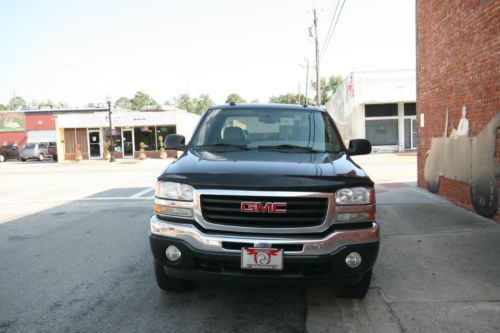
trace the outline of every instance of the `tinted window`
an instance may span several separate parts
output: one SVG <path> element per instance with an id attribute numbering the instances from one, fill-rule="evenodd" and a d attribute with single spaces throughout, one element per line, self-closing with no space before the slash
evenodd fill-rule
<path id="1" fill-rule="evenodd" d="M 398 114 L 398 108 L 397 104 L 375 104 L 371 105 L 365 105 L 365 117 L 380 117 L 397 116 Z"/>
<path id="2" fill-rule="evenodd" d="M 404 115 L 407 116 L 416 115 L 416 103 L 405 103 L 404 106 Z"/>
<path id="3" fill-rule="evenodd" d="M 323 151 L 339 151 L 341 147 L 340 141 L 332 121 L 325 112 L 302 110 L 242 109 L 219 110 L 210 110 L 192 141 L 195 146 L 202 146 L 218 144 L 224 144 L 243 145 L 249 148 L 257 148 L 266 146 L 291 145 Z"/>

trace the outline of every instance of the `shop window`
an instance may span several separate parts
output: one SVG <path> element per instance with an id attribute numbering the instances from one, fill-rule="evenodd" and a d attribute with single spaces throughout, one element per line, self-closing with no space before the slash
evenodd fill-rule
<path id="1" fill-rule="evenodd" d="M 162 136 L 163 140 L 164 141 L 167 135 L 172 134 L 176 134 L 176 126 L 158 125 L 160 126 L 156 126 L 157 136 L 158 140 L 160 140 L 159 137 Z"/>
<path id="2" fill-rule="evenodd" d="M 385 117 L 398 116 L 398 105 L 396 104 L 372 104 L 370 105 L 365 105 L 365 117 L 369 118 L 372 117 Z"/>
<path id="3" fill-rule="evenodd" d="M 120 128 L 116 128 L 113 131 L 114 152 L 121 152 L 121 130 Z M 107 142 L 110 136 L 109 127 L 107 128 L 103 128 L 103 133 L 105 142 Z"/>
<path id="4" fill-rule="evenodd" d="M 416 116 L 416 103 L 405 103 L 404 106 L 404 115 L 407 116 Z"/>
<path id="5" fill-rule="evenodd" d="M 135 143 L 135 148 L 137 151 L 140 150 L 140 143 L 143 142 L 145 146 L 144 147 L 145 150 L 157 150 L 156 147 L 155 131 L 155 127 L 153 126 L 144 126 L 142 127 L 135 127 L 134 129 Z"/>
<path id="6" fill-rule="evenodd" d="M 366 137 L 374 146 L 379 145 L 398 145 L 398 119 L 382 119 L 380 120 L 366 120 Z"/>

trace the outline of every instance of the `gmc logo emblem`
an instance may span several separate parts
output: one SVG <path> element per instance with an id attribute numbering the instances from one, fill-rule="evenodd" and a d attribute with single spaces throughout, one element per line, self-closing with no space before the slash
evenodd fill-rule
<path id="1" fill-rule="evenodd" d="M 256 213 L 286 213 L 287 211 L 286 209 L 287 203 L 281 202 L 269 202 L 265 203 L 259 202 L 241 202 L 241 209 L 240 207 L 241 212 Z"/>

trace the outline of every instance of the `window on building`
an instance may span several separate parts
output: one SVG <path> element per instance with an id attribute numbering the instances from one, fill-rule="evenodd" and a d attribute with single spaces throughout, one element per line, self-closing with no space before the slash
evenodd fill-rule
<path id="1" fill-rule="evenodd" d="M 157 148 L 155 136 L 155 127 L 153 126 L 144 126 L 142 127 L 135 127 L 134 129 L 135 145 L 135 149 L 138 150 L 140 149 L 140 143 L 143 142 L 144 144 L 144 149 L 147 150 L 157 150 Z"/>
<path id="2" fill-rule="evenodd" d="M 162 136 L 162 140 L 164 141 L 167 135 L 170 134 L 176 134 L 176 126 L 158 125 L 160 126 L 156 126 L 156 131 L 158 140 L 160 140 L 159 137 Z"/>
<path id="3" fill-rule="evenodd" d="M 385 117 L 398 116 L 398 105 L 396 104 L 368 104 L 366 105 L 365 106 L 365 116 L 366 118 L 375 117 Z"/>
<path id="4" fill-rule="evenodd" d="M 366 120 L 366 139 L 368 139 L 372 145 L 398 145 L 398 119 L 381 119 L 379 120 Z"/>
<path id="5" fill-rule="evenodd" d="M 416 103 L 405 103 L 404 106 L 404 115 L 407 116 L 416 116 Z"/>

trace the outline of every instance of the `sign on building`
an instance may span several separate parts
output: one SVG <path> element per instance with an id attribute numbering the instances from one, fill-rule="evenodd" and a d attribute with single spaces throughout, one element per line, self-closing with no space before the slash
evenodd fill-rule
<path id="1" fill-rule="evenodd" d="M 25 117 L 24 113 L 4 113 L 0 112 L 0 132 L 4 132 L 25 131 L 25 130 L 26 125 L 25 124 Z"/>

